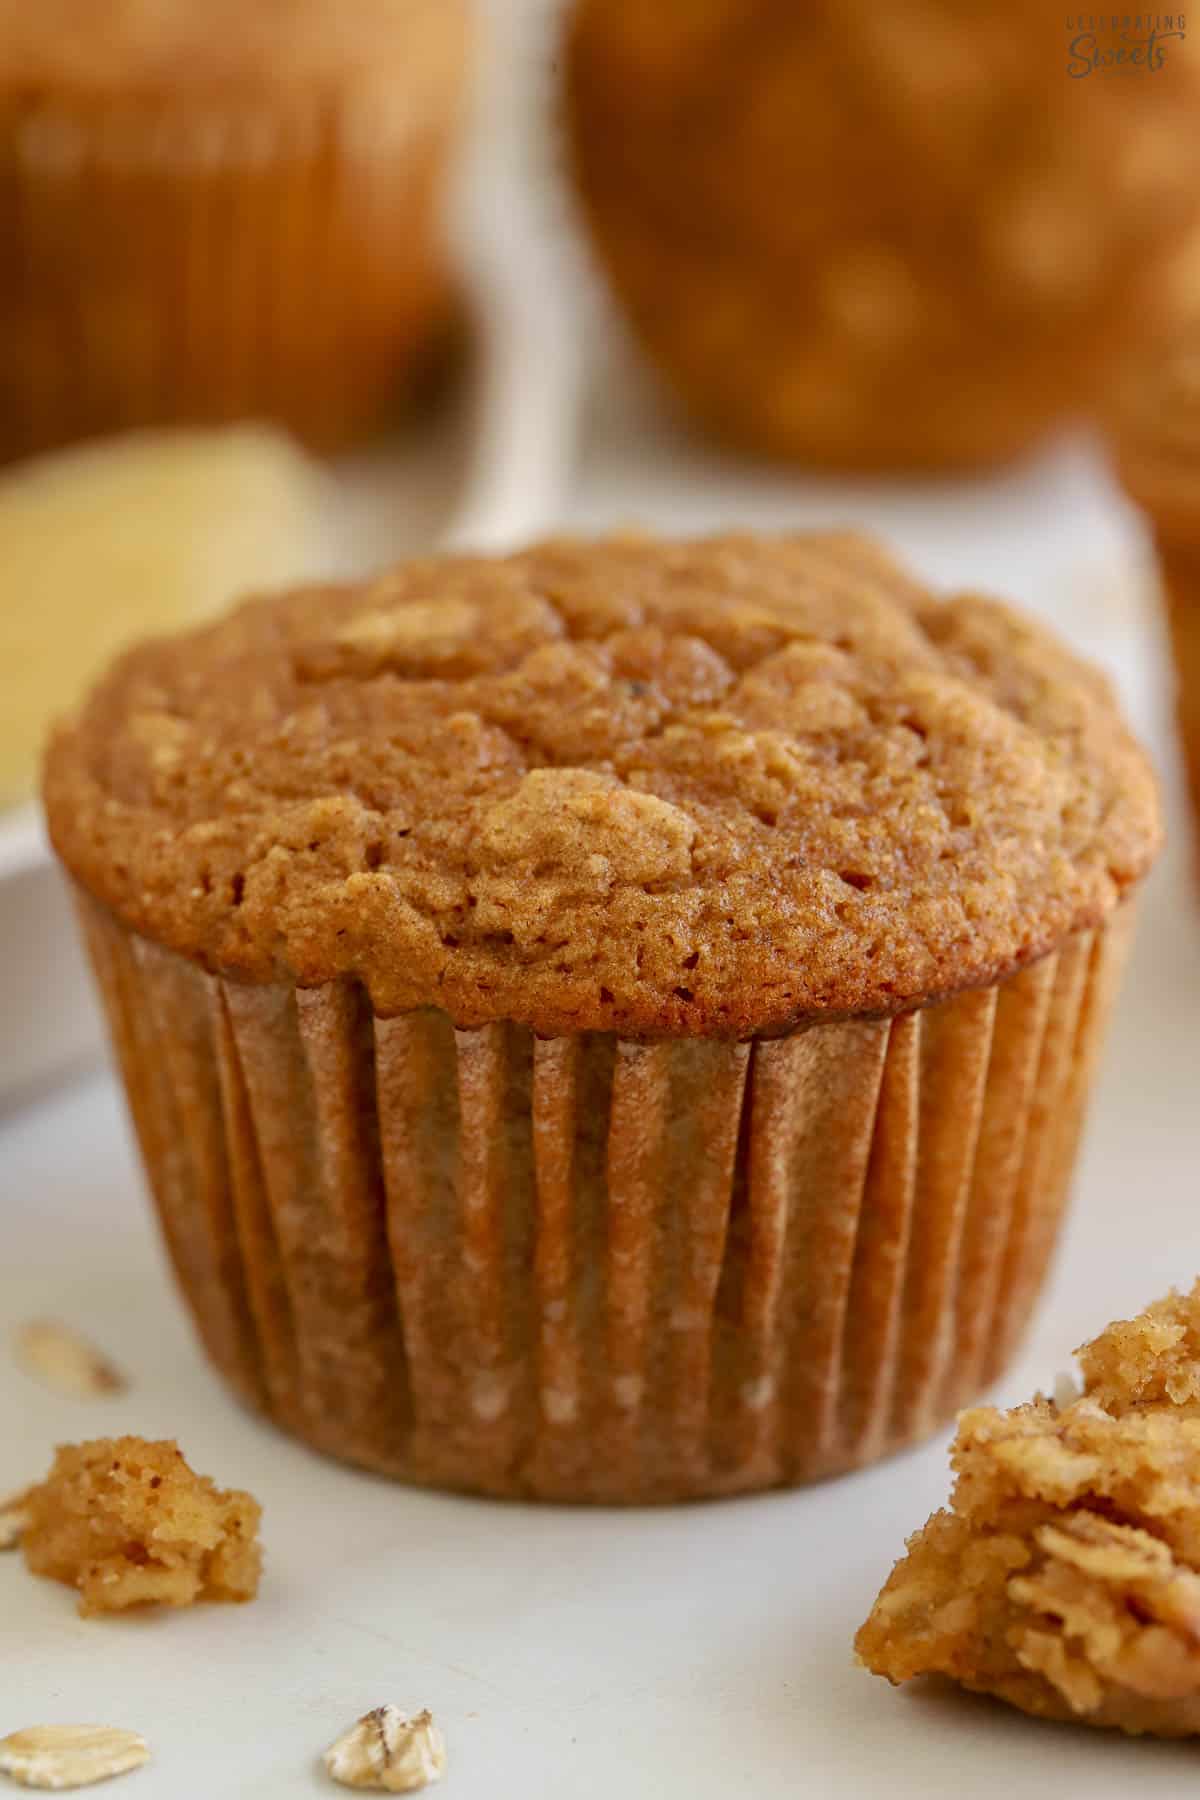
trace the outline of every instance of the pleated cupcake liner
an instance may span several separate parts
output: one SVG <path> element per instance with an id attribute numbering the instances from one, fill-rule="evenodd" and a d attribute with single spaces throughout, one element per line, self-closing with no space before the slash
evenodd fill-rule
<path id="1" fill-rule="evenodd" d="M 95 434 L 154 425 L 270 418 L 326 450 L 368 431 L 445 352 L 455 312 L 437 212 L 455 124 L 452 101 L 444 118 L 406 116 L 402 95 L 394 109 L 354 104 L 280 108 L 143 101 L 15 104 L 0 117 L 0 230 L 6 253 L 0 285 L 0 455 L 19 457 Z"/>
<path id="2" fill-rule="evenodd" d="M 504 1022 L 462 1032 L 434 1008 L 382 1019 L 352 982 L 307 990 L 225 982 L 131 933 L 88 896 L 78 901 L 168 1250 L 207 1352 L 240 1397 L 319 1449 L 407 1480 L 493 1494 L 571 1501 L 641 1502 L 703 1497 L 798 1483 L 867 1463 L 927 1435 L 997 1376 L 1020 1338 L 1054 1246 L 1098 1046 L 1130 930 L 1132 907 L 1006 981 L 891 1020 L 819 1023 L 779 1040 L 629 1042 L 605 1033 L 546 1039 Z"/>

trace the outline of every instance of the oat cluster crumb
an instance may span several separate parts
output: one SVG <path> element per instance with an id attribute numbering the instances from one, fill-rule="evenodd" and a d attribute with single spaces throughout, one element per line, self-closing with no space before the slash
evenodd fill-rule
<path id="1" fill-rule="evenodd" d="M 17 1359 L 26 1371 L 50 1390 L 68 1398 L 91 1399 L 114 1395 L 128 1387 L 127 1378 L 105 1354 L 74 1329 L 55 1321 L 32 1321 L 18 1330 L 15 1341 Z"/>
<path id="2" fill-rule="evenodd" d="M 994 600 L 931 594 L 870 541 L 844 532 L 764 538 L 557 540 L 505 558 L 446 556 L 414 560 L 368 583 L 266 597 L 199 631 L 145 644 L 120 661 L 51 745 L 44 790 L 54 844 L 76 880 L 132 930 L 233 979 L 311 986 L 357 979 L 383 1016 L 436 1005 L 463 1028 L 507 1018 L 548 1036 L 589 1029 L 674 1037 L 772 1035 L 811 1018 L 893 1012 L 1006 975 L 1109 915 L 1153 859 L 1161 830 L 1154 781 L 1103 680 L 1043 630 Z"/>
<path id="3" fill-rule="evenodd" d="M 925 1674 L 942 1674 L 1040 1716 L 1172 1737 L 1200 1733 L 1200 1281 L 1187 1296 L 1170 1295 L 1130 1321 L 1117 1322 L 1079 1352 L 1083 1393 L 1062 1408 L 1044 1396 L 1006 1413 L 983 1407 L 963 1413 L 951 1457 L 957 1476 L 950 1505 L 913 1536 L 855 1640 L 860 1661 L 897 1684 Z"/>
<path id="4" fill-rule="evenodd" d="M 60 1447 L 48 1478 L 25 1496 L 25 1523 L 20 1542 L 31 1571 L 77 1588 L 80 1612 L 85 1616 L 150 1604 L 186 1606 L 198 1601 L 243 1602 L 255 1597 L 262 1567 L 257 1537 L 261 1507 L 248 1493 L 222 1489 L 190 1468 L 174 1441 L 151 1442 L 129 1436 Z"/>
<path id="5" fill-rule="evenodd" d="M 359 1790 L 409 1794 L 439 1781 L 446 1768 L 445 1740 L 427 1708 L 411 1717 L 393 1705 L 385 1704 L 366 1713 L 326 1751 L 323 1760 L 327 1772 L 340 1785 Z"/>

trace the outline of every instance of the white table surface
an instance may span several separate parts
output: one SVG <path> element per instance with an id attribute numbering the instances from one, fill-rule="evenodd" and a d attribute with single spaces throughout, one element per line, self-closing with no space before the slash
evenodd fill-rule
<path id="1" fill-rule="evenodd" d="M 0 1494 L 43 1472 L 55 1442 L 127 1430 L 178 1437 L 196 1467 L 256 1493 L 265 1506 L 266 1580 L 254 1606 L 82 1622 L 67 1589 L 29 1577 L 18 1554 L 0 1558 L 0 1733 L 38 1721 L 93 1721 L 139 1728 L 152 1743 L 154 1763 L 126 1780 L 141 1800 L 271 1800 L 333 1791 L 315 1764 L 320 1750 L 361 1712 L 384 1701 L 434 1709 L 450 1742 L 446 1800 L 782 1800 L 786 1797 L 1007 1800 L 1191 1797 L 1200 1778 L 1200 1747 L 1142 1744 L 1030 1721 L 996 1704 L 945 1692 L 896 1692 L 853 1668 L 849 1643 L 904 1537 L 946 1494 L 945 1440 L 871 1472 L 795 1494 L 661 1512 L 540 1510 L 413 1493 L 325 1462 L 239 1412 L 205 1368 L 165 1274 L 117 1094 L 104 1073 L 0 1119 Z M 573 519 L 589 526 L 636 521 L 685 528 L 863 518 L 889 534 L 931 576 L 1004 590 L 1047 613 L 1116 669 L 1139 727 L 1165 750 L 1160 647 L 1146 627 L 1141 539 L 1087 448 L 1070 448 L 993 482 L 923 488 L 805 483 L 733 469 L 647 424 L 609 416 L 583 456 Z M 1166 756 L 1176 842 L 1147 891 L 1142 928 L 1098 1094 L 1065 1246 L 1026 1351 L 998 1394 L 1012 1401 L 1053 1379 L 1076 1342 L 1200 1269 L 1196 1048 L 1200 1038 L 1200 908 L 1191 891 L 1173 758 Z M 127 1395 L 85 1404 L 49 1396 L 16 1368 L 7 1349 L 16 1325 L 37 1316 L 62 1317 L 88 1333 L 134 1377 Z"/>

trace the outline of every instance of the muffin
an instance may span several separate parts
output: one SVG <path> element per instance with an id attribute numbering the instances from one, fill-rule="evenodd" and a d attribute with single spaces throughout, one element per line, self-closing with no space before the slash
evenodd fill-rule
<path id="1" fill-rule="evenodd" d="M 552 542 L 506 558 L 430 557 L 363 584 L 255 599 L 218 624 L 130 651 L 51 741 L 44 782 L 50 832 L 74 886 L 168 1247 L 206 1347 L 238 1394 L 320 1449 L 414 1481 L 527 1497 L 634 1503 L 794 1484 L 863 1463 L 925 1435 L 995 1376 L 1021 1333 L 1055 1238 L 1094 1061 L 1131 921 L 1130 897 L 1160 836 L 1154 780 L 1100 677 L 996 601 L 934 598 L 866 539 L 812 533 L 770 540 Z"/>
<path id="2" fill-rule="evenodd" d="M 1160 575 L 1176 675 L 1177 718 L 1193 809 L 1200 820 L 1200 318 L 1143 352 L 1140 368 L 1122 387 L 1114 400 L 1111 419 L 1119 476 L 1128 494 L 1147 514 Z"/>
<path id="3" fill-rule="evenodd" d="M 18 456 L 94 434 L 150 424 L 270 418 L 322 449 L 337 447 L 376 423 L 437 356 L 453 312 L 439 216 L 443 178 L 464 95 L 467 0 L 238 0 L 37 0 L 0 0 L 0 235 L 6 250 L 0 281 L 0 455 Z"/>
<path id="4" fill-rule="evenodd" d="M 1195 218 L 1200 190 L 1200 64 L 1186 38 L 1162 36 L 1162 67 L 1069 78 L 1072 40 L 1059 7 L 1035 0 L 884 0 L 854 8 L 777 0 L 664 0 L 640 8 L 621 0 L 576 0 L 566 37 L 564 110 L 570 162 L 599 258 L 641 342 L 683 409 L 721 438 L 753 451 L 830 466 L 905 470 L 983 465 L 1018 454 L 1066 417 L 1088 408 L 1114 360 L 1131 355 L 1156 312 L 1172 304 L 1168 266 Z"/>

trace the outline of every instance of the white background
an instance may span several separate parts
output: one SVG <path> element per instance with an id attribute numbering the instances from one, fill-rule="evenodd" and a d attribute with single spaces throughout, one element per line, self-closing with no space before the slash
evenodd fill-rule
<path id="1" fill-rule="evenodd" d="M 320 1750 L 361 1712 L 384 1701 L 433 1708 L 449 1739 L 448 1800 L 725 1800 L 725 1796 L 1004 1800 L 1194 1795 L 1200 1751 L 1035 1723 L 996 1704 L 948 1692 L 894 1691 L 853 1667 L 850 1640 L 905 1537 L 946 1495 L 945 1439 L 869 1473 L 799 1493 L 659 1512 L 537 1510 L 410 1492 L 323 1461 L 239 1412 L 201 1362 L 155 1241 L 116 1090 L 95 1074 L 0 1119 L 0 1493 L 41 1474 L 55 1442 L 125 1430 L 178 1437 L 196 1467 L 256 1493 L 265 1505 L 266 1577 L 250 1607 L 81 1622 L 68 1589 L 30 1578 L 18 1554 L 0 1558 L 0 1733 L 38 1721 L 96 1721 L 142 1730 L 155 1762 L 126 1780 L 141 1800 L 274 1799 L 333 1790 L 316 1767 Z M 997 480 L 952 488 L 821 484 L 736 470 L 616 408 L 591 436 L 570 513 L 588 527 L 633 521 L 688 530 L 865 518 L 936 580 L 992 588 L 1042 611 L 1117 670 L 1130 710 L 1166 765 L 1175 843 L 1147 890 L 1141 932 L 1096 1101 L 1067 1239 L 1029 1344 L 998 1396 L 1013 1401 L 1050 1382 L 1082 1337 L 1200 1270 L 1197 1176 L 1200 929 L 1163 699 L 1164 675 L 1139 531 L 1087 446 L 1070 446 Z M 16 1324 L 36 1316 L 62 1317 L 88 1333 L 130 1371 L 128 1394 L 88 1404 L 51 1397 L 16 1369 L 6 1347 Z"/>

